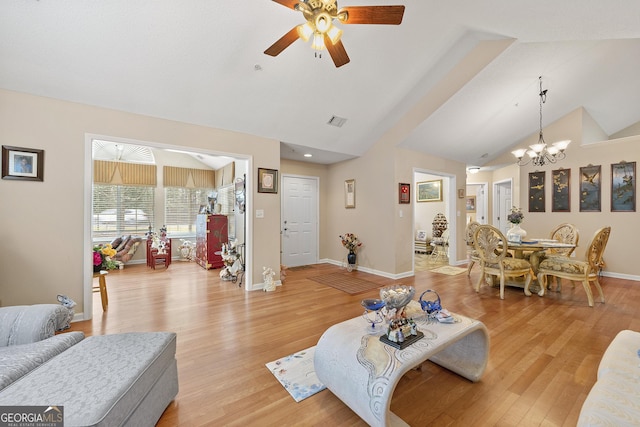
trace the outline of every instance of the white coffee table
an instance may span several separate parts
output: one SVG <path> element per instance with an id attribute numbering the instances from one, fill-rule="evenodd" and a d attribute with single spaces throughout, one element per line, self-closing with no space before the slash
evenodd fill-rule
<path id="1" fill-rule="evenodd" d="M 402 351 L 380 342 L 378 335 L 366 334 L 367 323 L 361 316 L 332 326 L 321 337 L 315 349 L 314 365 L 317 377 L 332 392 L 371 426 L 408 426 L 402 419 L 390 411 L 390 402 L 396 386 L 402 376 L 411 369 L 419 366 L 428 359 L 474 382 L 480 379 L 485 370 L 489 352 L 489 338 L 487 329 L 482 322 L 455 314 L 456 323 L 446 324 L 428 322 L 417 301 L 412 301 L 407 307 L 407 312 L 413 317 L 424 337 Z"/>

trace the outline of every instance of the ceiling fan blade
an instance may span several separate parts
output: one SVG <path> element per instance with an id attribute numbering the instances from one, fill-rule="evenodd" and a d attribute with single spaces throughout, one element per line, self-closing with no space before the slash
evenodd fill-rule
<path id="1" fill-rule="evenodd" d="M 289 8 L 294 9 L 295 7 L 299 2 L 299 0 L 273 0 L 273 1 L 282 5 Z"/>
<path id="2" fill-rule="evenodd" d="M 288 32 L 267 49 L 263 52 L 266 54 L 274 57 L 278 55 L 285 49 L 295 41 L 299 38 L 297 27 L 295 27 Z"/>
<path id="3" fill-rule="evenodd" d="M 348 13 L 348 18 L 342 23 L 347 24 L 379 24 L 398 25 L 402 22 L 405 6 L 401 5 L 395 6 L 350 6 L 340 9 Z"/>
<path id="4" fill-rule="evenodd" d="M 325 34 L 324 39 L 325 45 L 336 67 L 339 67 L 348 63 L 350 60 L 342 43 L 339 39 L 334 45 L 328 35 Z"/>

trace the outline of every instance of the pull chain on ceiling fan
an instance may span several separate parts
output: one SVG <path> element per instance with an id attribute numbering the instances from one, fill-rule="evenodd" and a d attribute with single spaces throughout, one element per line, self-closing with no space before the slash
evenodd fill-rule
<path id="1" fill-rule="evenodd" d="M 293 28 L 266 50 L 265 54 L 275 57 L 300 37 L 305 41 L 312 39 L 312 48 L 316 50 L 316 54 L 326 48 L 330 55 L 336 67 L 347 64 L 350 60 L 341 41 L 342 30 L 333 25 L 335 20 L 343 24 L 375 24 L 398 25 L 402 22 L 405 6 L 401 5 L 391 6 L 352 6 L 338 9 L 337 0 L 272 0 L 275 2 L 294 10 L 302 12 L 306 22 Z"/>

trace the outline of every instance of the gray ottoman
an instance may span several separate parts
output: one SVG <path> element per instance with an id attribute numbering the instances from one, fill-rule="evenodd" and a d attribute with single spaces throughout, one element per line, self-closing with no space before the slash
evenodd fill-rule
<path id="1" fill-rule="evenodd" d="M 176 344 L 176 334 L 168 332 L 140 332 L 88 337 L 13 383 L 0 392 L 0 405 L 31 405 L 64 406 L 64 426 L 152 426 L 156 423 L 169 403 L 174 399 L 178 391 L 177 367 L 175 358 Z"/>

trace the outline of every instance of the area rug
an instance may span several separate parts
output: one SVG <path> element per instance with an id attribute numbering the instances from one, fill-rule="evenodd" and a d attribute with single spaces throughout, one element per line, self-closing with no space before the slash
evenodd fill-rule
<path id="1" fill-rule="evenodd" d="M 297 403 L 325 389 L 326 388 L 318 379 L 315 373 L 314 366 L 314 360 L 315 346 L 282 358 L 272 362 L 266 363 L 266 367 L 271 371 L 276 378 L 290 394 Z"/>
<path id="2" fill-rule="evenodd" d="M 318 283 L 323 284 L 353 295 L 357 294 L 382 287 L 384 285 L 355 277 L 353 273 L 332 273 L 323 275 L 311 277 L 308 279 Z"/>
<path id="3" fill-rule="evenodd" d="M 461 274 L 467 271 L 467 270 L 468 269 L 464 268 L 449 266 L 442 266 L 432 270 L 429 270 L 436 273 L 439 273 L 449 275 L 456 275 Z"/>
<path id="4" fill-rule="evenodd" d="M 290 271 L 298 271 L 308 269 L 312 268 L 311 267 L 310 265 L 301 265 L 303 266 L 288 267 L 287 269 Z"/>

